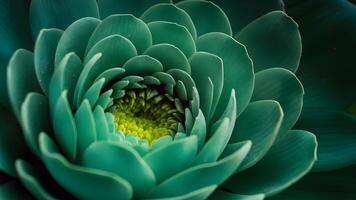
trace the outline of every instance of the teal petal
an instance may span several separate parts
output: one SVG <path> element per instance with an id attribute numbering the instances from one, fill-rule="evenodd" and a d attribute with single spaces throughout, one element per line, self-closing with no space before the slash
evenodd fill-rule
<path id="1" fill-rule="evenodd" d="M 149 200 L 196 200 L 207 199 L 210 195 L 216 189 L 217 185 L 213 185 L 211 186 L 203 187 L 203 188 L 190 192 L 189 193 L 177 196 L 165 198 L 160 198 L 146 199 Z"/>
<path id="2" fill-rule="evenodd" d="M 96 134 L 97 134 L 96 137 L 98 141 L 104 140 L 108 140 L 109 136 L 109 129 L 107 120 L 105 115 L 104 110 L 101 106 L 96 106 L 94 112 L 93 112 L 95 120 Z"/>
<path id="3" fill-rule="evenodd" d="M 13 200 L 20 200 L 32 198 L 29 193 L 25 190 L 24 189 L 21 184 L 15 181 L 13 181 L 3 184 L 0 185 L 0 198 L 6 200 L 10 199 Z"/>
<path id="4" fill-rule="evenodd" d="M 220 99 L 214 115 L 215 120 L 220 116 L 226 105 L 229 99 L 229 95 L 232 89 L 236 89 L 237 103 L 237 116 L 243 111 L 250 101 L 252 95 L 254 84 L 254 75 L 252 62 L 248 55 L 245 47 L 240 43 L 235 40 L 231 37 L 225 34 L 221 33 L 210 33 L 202 36 L 198 38 L 197 43 L 197 51 L 203 51 L 208 52 L 218 56 L 223 60 L 224 76 L 224 84 Z M 210 111 L 213 112 L 214 110 Z"/>
<path id="5" fill-rule="evenodd" d="M 54 0 L 32 0 L 30 8 L 30 21 L 32 34 L 35 39 L 40 30 L 44 28 L 58 28 L 63 30 L 72 23 L 77 20 L 84 17 L 92 17 L 99 18 L 99 12 L 97 4 L 95 0 L 83 0 L 73 1 L 67 0 L 59 2 Z"/>
<path id="6" fill-rule="evenodd" d="M 271 100 L 263 100 L 250 103 L 244 112 L 237 118 L 233 132 L 231 137 L 229 143 L 233 143 L 248 140 L 252 140 L 252 145 L 251 149 L 249 153 L 241 165 L 240 170 L 245 169 L 253 165 L 259 161 L 267 152 L 273 144 L 275 140 L 283 119 L 283 112 L 278 102 Z"/>
<path id="7" fill-rule="evenodd" d="M 77 149 L 78 159 L 80 159 L 84 152 L 86 148 L 94 142 L 96 141 L 96 134 L 95 119 L 88 100 L 84 100 L 81 104 L 76 112 L 74 117 L 77 129 Z"/>
<path id="8" fill-rule="evenodd" d="M 248 195 L 244 195 L 228 192 L 224 190 L 220 189 L 217 189 L 209 198 L 209 200 L 218 200 L 222 199 L 227 200 L 262 200 L 266 197 L 265 196 L 264 194 Z"/>
<path id="9" fill-rule="evenodd" d="M 77 150 L 78 136 L 77 129 L 73 115 L 67 96 L 67 92 L 63 91 L 60 96 L 57 100 L 54 106 L 52 114 L 52 123 L 54 131 L 54 135 L 59 145 L 70 160 L 74 160 L 76 158 Z"/>
<path id="10" fill-rule="evenodd" d="M 28 15 L 29 5 L 28 1 L 24 0 L 14 0 L 12 1 L 1 1 L 0 6 L 0 11 L 1 15 L 0 18 L 0 57 L 0 103 L 7 106 L 10 105 L 9 102 L 7 88 L 6 75 L 7 65 L 10 58 L 15 51 L 20 48 L 33 49 L 33 43 L 28 22 Z"/>
<path id="11" fill-rule="evenodd" d="M 187 168 L 191 163 L 195 157 L 197 152 L 197 136 L 191 136 L 180 140 L 176 140 L 167 145 L 161 147 L 157 149 L 146 154 L 143 159 L 145 160 L 155 174 L 156 178 L 158 184 L 166 179 Z M 161 164 L 163 160 L 166 164 Z"/>
<path id="12" fill-rule="evenodd" d="M 182 1 L 176 4 L 180 8 L 186 11 L 190 16 L 196 28 L 197 34 L 199 36 L 211 32 L 221 32 L 231 36 L 232 32 L 229 20 L 224 12 L 216 5 L 209 1 L 197 0 L 195 1 Z"/>
<path id="13" fill-rule="evenodd" d="M 122 14 L 133 14 L 137 17 L 138 17 L 147 9 L 151 6 L 152 6 L 159 3 L 169 3 L 172 1 L 170 0 L 149 0 L 151 1 L 143 0 L 119 0 L 121 1 L 113 0 L 98 0 L 98 4 L 100 12 L 101 17 L 104 18 L 110 15 L 119 13 Z"/>
<path id="14" fill-rule="evenodd" d="M 164 43 L 160 43 L 162 44 L 157 44 L 150 47 L 143 53 L 147 55 L 148 55 L 158 60 L 162 63 L 164 71 L 168 71 L 170 69 L 180 69 L 190 74 L 191 72 L 190 66 L 188 60 L 182 51 L 178 48 L 170 44 Z"/>
<path id="15" fill-rule="evenodd" d="M 172 140 L 173 140 L 172 136 L 168 135 L 161 137 L 154 141 L 151 146 L 151 152 L 160 148 L 168 145 L 171 144 Z"/>
<path id="16" fill-rule="evenodd" d="M 297 23 L 290 17 L 281 11 L 273 11 L 255 20 L 239 32 L 235 37 L 237 40 L 245 45 L 254 63 L 254 67 L 256 72 L 272 67 L 282 67 L 294 72 L 298 69 L 301 53 L 301 37 L 299 33 Z"/>
<path id="17" fill-rule="evenodd" d="M 298 119 L 302 109 L 303 101 L 304 90 L 302 85 L 296 76 L 291 72 L 285 69 L 281 68 L 270 68 L 256 73 L 255 86 L 252 101 L 263 100 L 274 100 L 281 104 L 280 105 L 284 113 L 284 117 L 278 134 L 278 138 L 282 137 L 288 130 L 292 128 Z"/>
<path id="18" fill-rule="evenodd" d="M 327 171 L 342 168 L 356 163 L 356 117 L 344 112 L 317 108 L 313 109 L 305 109 L 294 128 L 301 128 L 312 131 L 317 136 L 318 142 L 318 159 L 313 167 L 313 171 Z"/>
<path id="19" fill-rule="evenodd" d="M 193 124 L 190 132 L 188 133 L 191 135 L 196 135 L 198 140 L 198 150 L 200 150 L 203 146 L 205 142 L 207 129 L 206 124 L 205 118 L 201 110 L 199 110 L 199 112 L 197 116 L 196 116 L 194 120 L 194 124 Z"/>
<path id="20" fill-rule="evenodd" d="M 249 150 L 252 142 L 244 142 L 241 148 L 224 158 L 216 162 L 201 164 L 185 170 L 177 174 L 166 180 L 157 186 L 150 195 L 149 197 L 158 197 L 162 198 L 185 194 L 198 189 L 211 185 L 219 185 L 231 175 L 236 169 L 245 157 Z"/>
<path id="21" fill-rule="evenodd" d="M 141 76 L 150 75 L 156 72 L 161 72 L 163 69 L 163 67 L 161 63 L 157 60 L 156 59 L 146 55 L 138 55 L 140 56 L 136 56 L 128 60 L 123 66 L 123 67 L 125 70 L 125 75 L 136 75 Z"/>
<path id="22" fill-rule="evenodd" d="M 126 15 L 121 14 L 117 14 L 108 17 L 103 20 L 98 26 L 93 33 L 88 41 L 87 52 L 98 42 L 103 39 L 111 35 L 120 35 L 124 37 L 130 41 L 136 48 L 138 53 L 141 54 L 145 50 L 152 44 L 152 40 L 150 31 L 146 24 L 140 19 L 128 14 Z"/>
<path id="23" fill-rule="evenodd" d="M 28 149 L 24 140 L 22 132 L 20 127 L 17 123 L 17 121 L 13 113 L 9 112 L 6 107 L 0 106 L 1 111 L 0 114 L 0 173 L 4 172 L 9 175 L 16 176 L 15 163 L 16 159 L 23 156 Z M 0 180 L 2 178 L 0 175 Z"/>
<path id="24" fill-rule="evenodd" d="M 47 97 L 42 95 L 38 93 L 34 93 L 30 92 L 32 93 L 28 93 L 21 107 L 21 118 L 22 116 L 21 124 L 25 140 L 34 154 L 39 155 L 38 143 L 37 139 L 40 132 L 43 131 L 47 132 L 51 132 L 50 114 L 49 109 L 49 105 Z"/>
<path id="25" fill-rule="evenodd" d="M 195 83 L 191 76 L 186 72 L 178 69 L 172 69 L 166 72 L 171 75 L 175 80 L 178 83 L 180 80 L 182 84 L 183 83 L 185 90 L 186 88 L 187 99 L 192 100 L 193 96 L 192 92 L 193 94 L 192 88 L 195 87 Z"/>
<path id="26" fill-rule="evenodd" d="M 40 32 L 37 38 L 34 49 L 34 58 L 35 70 L 38 81 L 44 93 L 48 95 L 49 86 L 49 82 L 52 76 L 54 69 L 54 59 L 56 52 L 57 45 L 59 40 L 62 35 L 63 31 L 58 29 L 44 29 L 40 31 Z"/>
<path id="27" fill-rule="evenodd" d="M 155 186 L 156 182 L 155 176 L 153 172 L 146 162 L 142 159 L 138 153 L 127 145 L 119 143 L 97 142 L 91 145 L 85 150 L 82 161 L 83 165 L 88 167 L 107 171 L 115 174 L 123 178 L 129 182 L 132 186 L 136 198 L 144 196 L 148 192 Z"/>
<path id="28" fill-rule="evenodd" d="M 28 92 L 37 92 L 41 90 L 36 78 L 34 63 L 33 53 L 29 51 L 23 49 L 19 49 L 14 53 L 9 62 L 8 66 L 7 75 L 7 79 L 8 93 L 11 105 L 16 115 L 17 119 L 21 121 L 20 113 L 20 109 L 23 102 Z"/>
<path id="29" fill-rule="evenodd" d="M 202 110 L 208 121 L 210 120 L 212 113 L 211 111 L 215 109 L 220 98 L 221 93 L 223 88 L 224 80 L 224 76 L 223 61 L 218 57 L 212 54 L 204 52 L 197 52 L 189 58 L 189 62 L 191 66 L 192 70 L 192 77 L 196 84 L 202 104 L 201 106 Z M 213 95 L 209 87 L 206 86 L 212 81 L 213 87 Z M 213 99 L 209 98 L 213 97 Z"/>
<path id="30" fill-rule="evenodd" d="M 76 21 L 67 28 L 64 32 L 58 43 L 55 56 L 55 66 L 58 66 L 60 61 L 64 58 L 65 55 L 71 52 L 74 52 L 80 58 L 83 60 L 88 41 L 93 32 L 100 22 L 101 21 L 95 18 L 88 17 L 84 18 L 83 18 Z"/>
<path id="31" fill-rule="evenodd" d="M 107 109 L 109 106 L 109 105 L 112 101 L 111 95 L 113 94 L 113 90 L 111 89 L 101 94 L 97 102 L 97 105 L 95 106 L 99 106 L 103 108 L 103 109 Z"/>
<path id="32" fill-rule="evenodd" d="M 17 160 L 16 161 L 16 169 L 20 180 L 27 190 L 38 199 L 47 200 L 53 200 L 57 199 L 45 189 L 45 187 L 38 179 L 39 174 L 33 174 L 35 173 L 35 169 L 30 164 L 23 160 L 19 159 Z"/>
<path id="33" fill-rule="evenodd" d="M 248 0 L 250 1 L 242 0 L 210 0 L 216 3 L 220 7 L 221 7 L 228 17 L 230 21 L 233 33 L 237 33 L 247 25 L 257 18 L 269 12 L 276 10 L 284 10 L 284 5 L 283 0 L 266 0 L 262 1 L 258 0 Z"/>
<path id="34" fill-rule="evenodd" d="M 111 68 L 103 72 L 98 76 L 94 82 L 95 82 L 103 78 L 105 78 L 105 81 L 104 86 L 106 85 L 113 80 L 117 79 L 117 78 L 121 77 L 121 76 L 125 71 L 126 70 L 120 67 L 115 67 L 117 68 Z"/>
<path id="35" fill-rule="evenodd" d="M 196 48 L 194 40 L 192 36 L 189 32 L 185 27 L 175 23 L 170 22 L 158 21 L 156 22 L 149 22 L 148 26 L 152 34 L 152 43 L 153 45 L 162 43 L 166 43 L 171 44 L 175 46 L 181 50 L 185 55 L 187 57 L 188 57 L 196 51 Z"/>
<path id="36" fill-rule="evenodd" d="M 160 3 L 162 4 L 157 4 L 153 6 L 148 9 L 142 14 L 140 18 L 147 23 L 154 21 L 164 21 L 176 23 L 185 27 L 186 27 L 193 37 L 193 38 L 197 38 L 197 33 L 194 25 L 193 22 L 190 17 L 183 9 L 179 8 L 173 4 L 169 3 Z"/>
<path id="37" fill-rule="evenodd" d="M 288 187 L 307 173 L 311 168 L 316 158 L 316 137 L 310 132 L 299 130 L 291 130 L 282 139 L 275 144 L 273 146 L 263 159 L 259 161 L 256 165 L 243 172 L 238 173 L 230 177 L 222 186 L 225 187 L 236 193 L 251 195 L 264 193 L 266 196 L 270 196 Z"/>
<path id="38" fill-rule="evenodd" d="M 87 168 L 71 164 L 60 154 L 54 142 L 45 134 L 41 132 L 39 139 L 40 149 L 43 156 L 43 160 L 50 173 L 57 182 L 65 189 L 79 199 L 99 199 L 104 196 L 109 199 L 120 199 L 127 200 L 132 198 L 132 188 L 128 182 L 115 174 L 105 171 Z"/>
<path id="39" fill-rule="evenodd" d="M 94 107 L 96 104 L 99 98 L 101 90 L 102 90 L 105 82 L 105 78 L 101 78 L 100 80 L 95 81 L 91 87 L 87 90 L 83 98 L 89 101 L 89 103 L 92 109 L 94 109 Z"/>

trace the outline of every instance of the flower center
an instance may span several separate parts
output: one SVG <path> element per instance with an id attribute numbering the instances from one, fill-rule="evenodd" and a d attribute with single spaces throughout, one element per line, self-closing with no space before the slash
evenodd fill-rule
<path id="1" fill-rule="evenodd" d="M 126 135 L 131 134 L 142 139 L 146 139 L 150 143 L 163 136 L 175 134 L 178 123 L 183 121 L 184 117 L 183 113 L 178 111 L 174 102 L 174 98 L 166 94 L 160 94 L 154 89 L 142 89 L 138 90 L 126 90 L 126 95 L 123 97 L 115 101 L 113 106 L 110 108 L 114 116 L 115 126 L 116 131 L 121 131 Z"/>

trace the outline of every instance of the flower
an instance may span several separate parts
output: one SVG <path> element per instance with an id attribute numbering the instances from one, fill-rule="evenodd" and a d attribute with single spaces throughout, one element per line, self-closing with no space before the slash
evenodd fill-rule
<path id="1" fill-rule="evenodd" d="M 175 4 L 146 2 L 137 5 L 132 2 L 120 3 L 111 0 L 66 2 L 62 4 L 54 1 L 40 1 L 32 0 L 30 8 L 31 31 L 36 40 L 33 52 L 21 48 L 12 55 L 7 68 L 6 82 L 10 105 L 1 117 L 1 170 L 18 179 L 30 194 L 40 199 L 62 198 L 97 199 L 103 197 L 108 199 L 175 198 L 179 199 L 232 198 L 254 198 L 261 199 L 279 192 L 298 180 L 310 170 L 316 158 L 316 139 L 312 133 L 301 130 L 290 130 L 297 120 L 302 109 L 303 87 L 294 73 L 299 65 L 301 45 L 297 24 L 282 11 L 269 12 L 250 23 L 232 37 L 233 32 L 227 15 L 216 4 L 206 1 L 183 1 Z M 21 127 L 16 126 L 16 120 Z"/>

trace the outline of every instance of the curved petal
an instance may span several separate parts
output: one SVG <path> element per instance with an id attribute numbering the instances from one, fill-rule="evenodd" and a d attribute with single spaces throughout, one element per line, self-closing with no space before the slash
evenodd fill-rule
<path id="1" fill-rule="evenodd" d="M 248 140 L 252 140 L 252 145 L 251 149 L 249 153 L 241 165 L 239 171 L 247 168 L 253 165 L 259 161 L 267 152 L 273 144 L 275 140 L 283 119 L 283 112 L 278 102 L 270 100 L 264 100 L 260 101 L 257 101 L 249 104 L 245 111 L 237 118 L 233 132 L 231 137 L 229 143 L 233 143 Z"/>
<path id="2" fill-rule="evenodd" d="M 291 129 L 298 119 L 301 112 L 303 101 L 304 90 L 302 85 L 296 76 L 291 72 L 285 69 L 281 68 L 270 68 L 257 73 L 254 91 L 251 101 L 264 100 L 274 100 L 280 103 L 280 107 L 281 106 L 284 113 L 284 116 L 279 133 L 278 134 L 278 138 L 282 137 L 289 129 Z"/>
<path id="3" fill-rule="evenodd" d="M 299 33 L 297 23 L 290 17 L 281 11 L 273 11 L 257 19 L 248 25 L 235 36 L 236 39 L 245 45 L 254 63 L 254 67 L 256 72 L 272 67 L 282 67 L 294 72 L 298 69 L 302 49 L 301 46 L 301 37 Z"/>
<path id="4" fill-rule="evenodd" d="M 125 70 L 125 75 L 136 75 L 140 76 L 151 75 L 156 72 L 160 72 L 164 69 L 162 65 L 159 61 L 154 58 L 147 55 L 140 55 L 132 58 L 127 61 L 123 66 Z"/>
<path id="5" fill-rule="evenodd" d="M 214 190 L 216 189 L 217 185 L 213 185 L 211 186 L 203 187 L 203 188 L 190 192 L 186 194 L 181 195 L 172 197 L 162 198 L 146 199 L 149 200 L 198 200 L 207 199 Z"/>
<path id="6" fill-rule="evenodd" d="M 197 34 L 199 36 L 211 32 L 221 32 L 232 36 L 232 32 L 229 20 L 224 12 L 216 5 L 209 1 L 197 0 L 195 1 L 182 1 L 176 4 L 180 8 L 186 11 L 190 16 L 196 28 Z"/>
<path id="7" fill-rule="evenodd" d="M 39 143 L 44 163 L 52 176 L 62 187 L 75 196 L 80 199 L 99 199 L 104 196 L 109 199 L 131 199 L 132 195 L 132 187 L 127 181 L 112 173 L 104 171 L 82 167 L 70 163 L 59 153 L 55 144 L 45 133 L 41 133 L 39 137 Z"/>
<path id="8" fill-rule="evenodd" d="M 264 194 L 248 195 L 244 195 L 228 192 L 222 189 L 217 189 L 209 198 L 209 200 L 218 200 L 222 199 L 227 200 L 262 200 L 266 197 L 265 196 Z"/>
<path id="9" fill-rule="evenodd" d="M 13 181 L 0 185 L 0 198 L 3 199 L 16 199 L 14 200 L 21 199 L 27 199 L 31 198 L 31 195 L 25 190 L 21 184 L 15 181 Z"/>
<path id="10" fill-rule="evenodd" d="M 262 160 L 252 167 L 245 171 L 232 176 L 222 185 L 235 193 L 253 195 L 263 193 L 267 196 L 270 196 L 286 188 L 298 180 L 310 170 L 316 158 L 316 145 L 317 147 L 316 137 L 310 132 L 299 130 L 291 130 L 282 139 L 275 144 Z"/>
<path id="11" fill-rule="evenodd" d="M 138 17 L 147 9 L 151 6 L 160 3 L 169 3 L 172 1 L 170 0 L 149 0 L 151 1 L 143 0 L 118 0 L 120 1 L 114 0 L 98 0 L 98 4 L 100 12 L 101 17 L 104 18 L 110 15 L 115 14 L 133 14 L 137 17 Z"/>
<path id="12" fill-rule="evenodd" d="M 44 28 L 58 28 L 63 30 L 72 23 L 77 20 L 84 17 L 92 17 L 99 18 L 99 11 L 95 0 L 79 0 L 75 1 L 67 0 L 62 1 L 50 0 L 32 0 L 30 8 L 30 21 L 32 34 L 35 39 L 40 30 Z"/>
<path id="13" fill-rule="evenodd" d="M 217 107 L 210 112 L 215 112 L 213 119 L 217 119 L 221 114 L 225 107 L 229 99 L 229 95 L 232 89 L 236 89 L 237 103 L 237 115 L 241 114 L 250 101 L 252 95 L 254 84 L 254 75 L 252 62 L 248 55 L 245 47 L 240 43 L 235 40 L 231 37 L 225 34 L 221 33 L 208 33 L 198 38 L 197 43 L 197 51 L 203 51 L 208 52 L 218 56 L 223 60 L 224 74 L 224 84 L 222 93 Z"/>
<path id="14" fill-rule="evenodd" d="M 154 187 L 156 183 L 156 179 L 154 173 L 147 163 L 144 161 L 136 151 L 125 144 L 120 143 L 96 142 L 91 145 L 85 150 L 82 161 L 83 165 L 88 167 L 107 171 L 115 174 L 125 179 L 131 184 L 136 198 L 142 197 Z"/>
<path id="15" fill-rule="evenodd" d="M 207 163 L 195 166 L 179 173 L 166 180 L 156 187 L 153 191 L 149 196 L 150 198 L 155 197 L 160 197 L 160 198 L 173 196 L 180 195 L 214 184 L 219 185 L 233 173 L 245 157 L 249 150 L 252 143 L 248 141 L 243 143 L 243 145 L 239 149 L 227 156 L 217 162 Z"/>
<path id="16" fill-rule="evenodd" d="M 54 60 L 56 52 L 57 45 L 59 40 L 62 35 L 63 31 L 58 29 L 43 29 L 39 34 L 35 44 L 34 51 L 34 62 L 36 75 L 40 86 L 45 94 L 48 95 L 49 86 L 49 82 L 52 76 L 54 69 Z"/>
<path id="17" fill-rule="evenodd" d="M 313 167 L 313 171 L 327 171 L 345 167 L 356 163 L 356 117 L 345 112 L 328 110 L 318 108 L 314 109 L 305 109 L 294 128 L 309 130 L 313 132 L 318 137 L 318 159 Z"/>

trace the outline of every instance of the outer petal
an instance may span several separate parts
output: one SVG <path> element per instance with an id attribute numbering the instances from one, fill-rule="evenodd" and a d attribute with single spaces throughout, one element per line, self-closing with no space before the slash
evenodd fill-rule
<path id="1" fill-rule="evenodd" d="M 217 189 L 209 198 L 209 200 L 221 200 L 219 199 L 228 200 L 262 200 L 266 197 L 265 196 L 264 194 L 248 195 L 242 195 L 228 192 L 222 189 Z"/>

